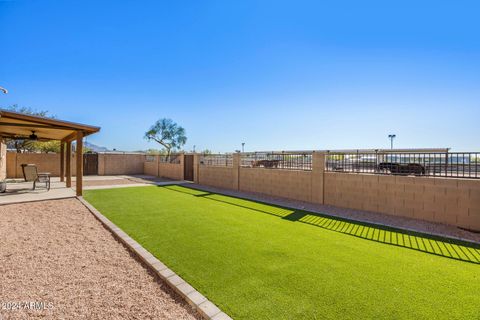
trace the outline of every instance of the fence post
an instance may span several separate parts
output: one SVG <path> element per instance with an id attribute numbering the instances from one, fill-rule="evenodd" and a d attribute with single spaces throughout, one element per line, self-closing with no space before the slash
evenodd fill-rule
<path id="1" fill-rule="evenodd" d="M 0 137 L 0 180 L 2 180 L 2 181 L 7 178 L 7 171 L 6 167 L 7 163 L 7 156 L 6 145 L 3 139 L 3 137 Z"/>
<path id="2" fill-rule="evenodd" d="M 233 181 L 232 186 L 233 184 L 234 189 L 239 190 L 240 182 L 240 165 L 241 155 L 239 152 L 235 152 L 232 157 L 233 175 Z"/>
<path id="3" fill-rule="evenodd" d="M 200 154 L 196 153 L 194 153 L 193 163 L 194 173 L 194 181 L 196 184 L 200 184 L 200 171 L 199 173 L 200 167 Z"/>
<path id="4" fill-rule="evenodd" d="M 156 169 L 157 173 L 156 176 L 159 177 L 160 177 L 160 155 L 155 155 L 156 168 L 157 170 Z"/>
<path id="5" fill-rule="evenodd" d="M 446 154 L 445 165 L 445 177 L 448 177 L 448 169 L 449 157 L 449 153 L 447 150 Z"/>
<path id="6" fill-rule="evenodd" d="M 325 153 L 321 152 L 313 152 L 312 157 L 312 173 L 311 177 L 312 179 L 311 184 L 312 186 L 311 191 L 312 189 L 311 200 L 315 203 L 324 204 L 324 187 L 325 189 L 324 183 L 325 161 Z"/>
<path id="7" fill-rule="evenodd" d="M 180 160 L 179 158 L 180 162 L 181 172 L 180 174 L 181 178 L 180 180 L 184 180 L 185 178 L 185 153 L 183 152 L 179 154 Z"/>

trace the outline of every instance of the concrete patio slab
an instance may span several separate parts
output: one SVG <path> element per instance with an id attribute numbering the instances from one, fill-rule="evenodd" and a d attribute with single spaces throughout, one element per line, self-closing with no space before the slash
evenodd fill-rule
<path id="1" fill-rule="evenodd" d="M 51 177 L 51 190 L 46 189 L 39 183 L 36 190 L 32 190 L 33 182 L 26 182 L 22 179 L 9 179 L 7 182 L 7 191 L 4 193 L 0 193 L 0 205 L 36 201 L 61 199 L 75 197 L 75 178 L 72 179 L 72 188 L 67 188 L 65 182 L 60 182 L 59 177 Z M 184 184 L 192 183 L 188 181 L 174 181 L 156 177 L 141 175 L 112 175 L 110 176 L 83 176 L 84 184 L 83 190 L 119 188 L 130 187 L 138 187 L 154 185 L 163 186 L 161 185 Z"/>
<path id="2" fill-rule="evenodd" d="M 0 205 L 6 204 L 21 203 L 34 201 L 49 200 L 62 199 L 75 197 L 75 191 L 71 188 L 66 188 L 65 183 L 58 180 L 59 179 L 52 178 L 50 191 L 39 183 L 36 189 L 32 190 L 33 182 L 7 182 L 7 189 L 5 193 L 0 193 Z"/>

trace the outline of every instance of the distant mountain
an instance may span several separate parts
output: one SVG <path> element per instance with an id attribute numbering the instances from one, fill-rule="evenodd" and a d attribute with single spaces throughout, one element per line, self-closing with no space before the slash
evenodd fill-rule
<path id="1" fill-rule="evenodd" d="M 96 145 L 92 143 L 85 141 L 84 143 L 84 147 L 88 148 L 95 152 L 106 152 L 111 151 L 108 148 L 101 146 Z"/>

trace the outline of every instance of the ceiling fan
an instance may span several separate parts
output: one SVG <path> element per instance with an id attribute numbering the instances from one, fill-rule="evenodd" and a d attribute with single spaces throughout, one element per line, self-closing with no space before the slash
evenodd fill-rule
<path id="1" fill-rule="evenodd" d="M 34 132 L 33 130 L 31 135 L 29 135 L 29 139 L 32 140 L 38 140 L 38 136 L 35 134 L 35 130 Z"/>

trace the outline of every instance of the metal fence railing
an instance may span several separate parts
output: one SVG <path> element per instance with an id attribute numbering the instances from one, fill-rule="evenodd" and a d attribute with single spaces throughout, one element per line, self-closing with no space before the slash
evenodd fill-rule
<path id="1" fill-rule="evenodd" d="M 162 163 L 179 164 L 181 163 L 180 156 L 179 154 L 171 154 L 169 155 L 160 155 L 159 158 L 159 162 Z"/>
<path id="2" fill-rule="evenodd" d="M 224 154 L 204 154 L 200 156 L 200 165 L 209 166 L 215 166 L 232 167 L 233 165 L 233 155 L 228 153 Z"/>
<path id="3" fill-rule="evenodd" d="M 243 167 L 256 168 L 284 169 L 295 170 L 304 170 L 308 171 L 312 170 L 312 152 L 299 153 L 293 152 L 255 152 L 251 153 L 241 153 L 241 161 L 240 165 Z"/>
<path id="4" fill-rule="evenodd" d="M 480 178 L 480 152 L 436 152 L 422 153 L 372 152 L 350 153 L 328 152 L 326 156 L 326 171 L 382 174 L 405 175 L 428 176 L 464 178 Z"/>

